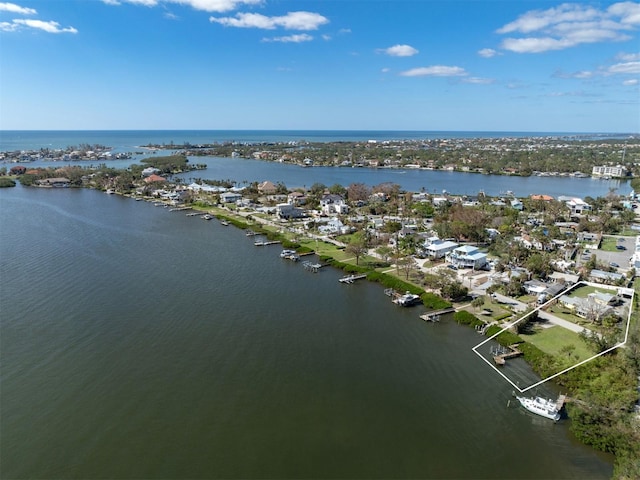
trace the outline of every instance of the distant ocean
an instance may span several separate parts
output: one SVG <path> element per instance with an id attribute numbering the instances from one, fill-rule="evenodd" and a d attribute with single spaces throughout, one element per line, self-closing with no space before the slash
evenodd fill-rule
<path id="1" fill-rule="evenodd" d="M 29 150 L 44 148 L 63 148 L 80 144 L 101 145 L 113 147 L 114 151 L 125 151 L 147 144 L 172 144 L 181 145 L 185 143 L 196 144 L 231 142 L 242 143 L 287 142 L 315 142 L 409 140 L 436 139 L 509 138 L 557 137 L 570 139 L 625 138 L 632 134 L 624 133 L 537 132 L 477 131 L 435 131 L 341 130 L 99 130 L 59 131 L 13 130 L 15 131 L 0 131 L 0 151 Z"/>

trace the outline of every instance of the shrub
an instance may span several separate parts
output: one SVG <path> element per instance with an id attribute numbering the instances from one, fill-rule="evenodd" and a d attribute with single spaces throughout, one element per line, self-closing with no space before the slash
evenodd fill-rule
<path id="1" fill-rule="evenodd" d="M 453 305 L 432 292 L 424 292 L 421 296 L 422 301 L 425 306 L 426 307 L 433 310 L 440 310 L 449 308 Z"/>
<path id="2" fill-rule="evenodd" d="M 460 324 L 470 325 L 470 326 L 474 327 L 478 325 L 484 325 L 484 322 L 479 319 L 475 316 L 466 310 L 462 310 L 455 313 L 453 317 L 456 322 Z"/>

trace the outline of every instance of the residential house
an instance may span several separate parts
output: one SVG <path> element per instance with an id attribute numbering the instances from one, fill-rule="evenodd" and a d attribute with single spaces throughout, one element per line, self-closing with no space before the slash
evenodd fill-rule
<path id="1" fill-rule="evenodd" d="M 337 214 L 345 214 L 349 213 L 349 207 L 346 203 L 344 199 L 340 195 L 330 194 L 324 194 L 320 201 L 320 206 L 322 213 L 326 215 Z"/>
<path id="2" fill-rule="evenodd" d="M 592 176 L 597 177 L 602 177 L 619 178 L 627 176 L 627 167 L 620 165 L 614 166 L 594 166 L 592 169 Z"/>
<path id="3" fill-rule="evenodd" d="M 276 185 L 272 182 L 267 180 L 262 182 L 258 184 L 258 192 L 264 195 L 272 195 L 276 193 L 277 189 Z"/>
<path id="4" fill-rule="evenodd" d="M 57 177 L 55 178 L 49 178 L 38 180 L 37 184 L 41 186 L 53 187 L 57 187 L 59 188 L 64 187 L 68 187 L 71 181 L 67 178 L 61 177 Z"/>
<path id="5" fill-rule="evenodd" d="M 460 245 L 456 243 L 451 241 L 443 241 L 439 239 L 435 238 L 436 239 L 428 239 L 423 249 L 428 256 L 434 259 L 444 258 L 448 253 L 452 251 Z"/>
<path id="6" fill-rule="evenodd" d="M 617 302 L 617 297 L 613 295 L 598 293 L 590 293 L 587 298 L 577 297 L 572 297 L 568 295 L 563 295 L 558 299 L 559 303 L 576 314 L 578 316 L 593 321 L 598 321 L 603 318 L 614 313 L 614 309 L 610 306 Z"/>
<path id="7" fill-rule="evenodd" d="M 305 216 L 305 210 L 296 207 L 290 203 L 281 203 L 276 205 L 276 214 L 279 218 L 286 219 L 301 218 Z"/>
<path id="8" fill-rule="evenodd" d="M 221 194 L 220 197 L 221 202 L 226 203 L 235 203 L 239 202 L 242 198 L 241 194 L 237 192 L 228 191 Z"/>
<path id="9" fill-rule="evenodd" d="M 488 264 L 487 254 L 479 251 L 477 247 L 469 245 L 465 245 L 454 248 L 449 255 L 449 261 L 457 268 L 465 268 L 482 269 Z"/>
<path id="10" fill-rule="evenodd" d="M 594 269 L 590 272 L 589 278 L 595 282 L 601 283 L 612 284 L 616 283 L 625 278 L 622 274 L 614 272 L 608 272 L 600 270 Z"/>

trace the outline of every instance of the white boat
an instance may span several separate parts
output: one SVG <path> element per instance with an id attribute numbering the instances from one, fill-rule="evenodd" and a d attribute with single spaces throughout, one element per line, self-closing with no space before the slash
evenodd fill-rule
<path id="1" fill-rule="evenodd" d="M 552 400 L 537 396 L 533 398 L 516 396 L 517 399 L 524 408 L 531 412 L 549 419 L 556 421 L 560 420 L 560 414 L 556 403 Z"/>
<path id="2" fill-rule="evenodd" d="M 415 304 L 420 301 L 420 295 L 414 294 L 407 292 L 404 294 L 396 297 L 393 301 L 396 305 L 407 307 Z"/>
<path id="3" fill-rule="evenodd" d="M 295 250 L 285 249 L 280 253 L 280 257 L 286 259 L 292 260 L 294 261 L 298 261 L 300 257 L 299 256 Z"/>

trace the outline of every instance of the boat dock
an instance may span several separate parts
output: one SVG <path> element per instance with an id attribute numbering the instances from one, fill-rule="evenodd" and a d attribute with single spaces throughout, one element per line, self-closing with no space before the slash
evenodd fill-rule
<path id="1" fill-rule="evenodd" d="M 339 282 L 348 284 L 352 284 L 353 283 L 357 280 L 366 278 L 366 274 L 361 274 L 359 275 L 350 275 L 343 277 L 339 279 Z"/>
<path id="2" fill-rule="evenodd" d="M 506 349 L 503 347 L 499 347 L 495 349 L 492 347 L 490 351 L 496 364 L 500 366 L 506 364 L 506 360 L 513 358 L 523 355 L 523 352 L 519 350 L 517 344 L 513 344 Z"/>
<path id="3" fill-rule="evenodd" d="M 302 265 L 303 265 L 304 269 L 310 271 L 313 273 L 317 273 L 324 265 L 319 263 L 315 263 L 308 261 L 304 261 Z"/>
<path id="4" fill-rule="evenodd" d="M 422 320 L 429 322 L 437 322 L 440 320 L 441 316 L 450 313 L 455 313 L 456 311 L 454 307 L 447 308 L 428 312 L 427 312 L 419 316 Z"/>
<path id="5" fill-rule="evenodd" d="M 189 206 L 185 207 L 180 207 L 170 208 L 169 211 L 171 212 L 176 211 L 180 211 L 191 210 L 191 207 L 187 207 Z"/>
<path id="6" fill-rule="evenodd" d="M 256 246 L 266 246 L 280 243 L 280 241 L 257 241 L 253 243 Z"/>

